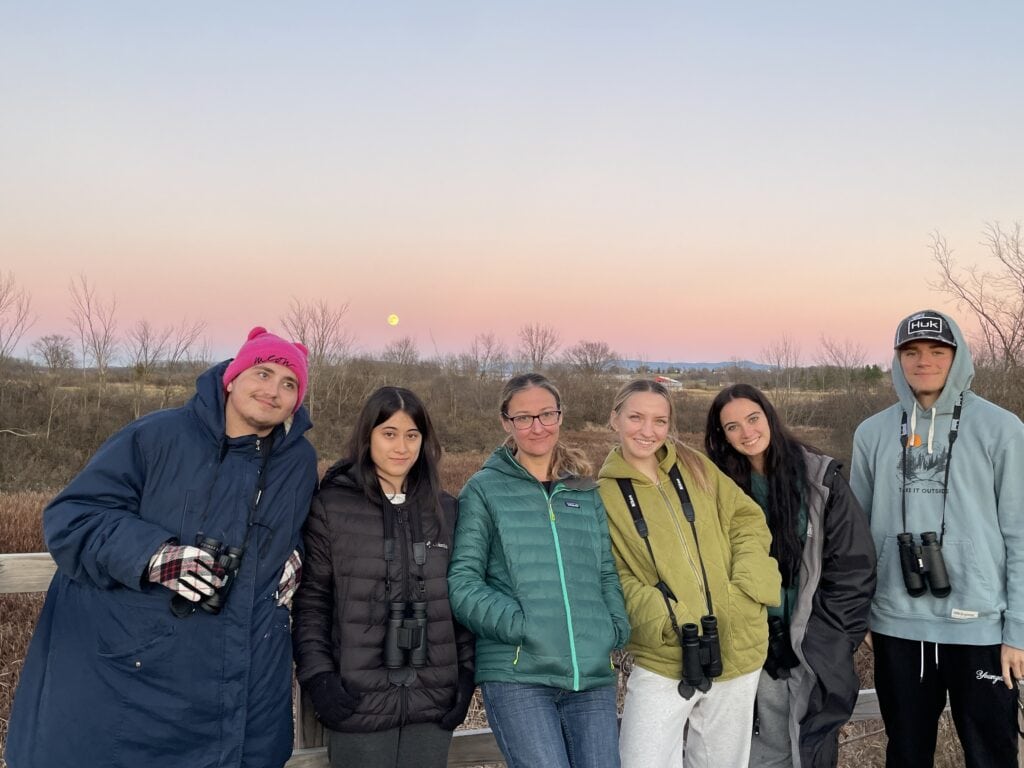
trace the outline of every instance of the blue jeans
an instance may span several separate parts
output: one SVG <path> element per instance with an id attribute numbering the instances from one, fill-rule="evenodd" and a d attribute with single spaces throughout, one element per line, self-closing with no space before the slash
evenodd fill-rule
<path id="1" fill-rule="evenodd" d="M 616 706 L 616 685 L 610 685 L 578 692 L 540 685 L 494 682 L 484 682 L 481 687 L 489 723 L 509 768 L 619 768 L 618 729 Z"/>

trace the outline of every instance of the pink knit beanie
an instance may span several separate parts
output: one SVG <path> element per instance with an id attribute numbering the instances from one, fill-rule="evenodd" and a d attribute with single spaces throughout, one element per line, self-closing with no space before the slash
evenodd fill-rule
<path id="1" fill-rule="evenodd" d="M 274 363 L 288 368 L 298 379 L 298 396 L 293 412 L 298 410 L 303 401 L 307 387 L 308 377 L 307 365 L 308 351 L 304 345 L 298 342 L 290 342 L 269 332 L 265 328 L 256 326 L 249 333 L 247 339 L 227 368 L 223 376 L 224 388 L 244 371 L 256 365 L 267 363 Z"/>

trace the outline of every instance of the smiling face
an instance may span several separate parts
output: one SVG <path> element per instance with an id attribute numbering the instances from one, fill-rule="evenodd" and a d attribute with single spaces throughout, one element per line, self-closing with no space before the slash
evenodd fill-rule
<path id="1" fill-rule="evenodd" d="M 506 415 L 502 417 L 502 426 L 506 433 L 510 434 L 517 448 L 517 453 L 539 463 L 549 461 L 559 438 L 561 416 L 552 426 L 546 426 L 538 419 L 534 418 L 528 428 L 519 429 L 510 421 L 518 416 L 534 416 L 559 410 L 559 406 L 554 395 L 542 387 L 532 386 L 515 393 L 508 402 L 506 409 Z"/>
<path id="2" fill-rule="evenodd" d="M 746 398 L 737 398 L 730 401 L 723 406 L 720 413 L 720 422 L 726 439 L 733 449 L 750 460 L 753 469 L 763 474 L 765 453 L 770 445 L 771 433 L 768 420 L 760 406 L 753 401 Z"/>
<path id="3" fill-rule="evenodd" d="M 669 432 L 671 420 L 671 411 L 669 402 L 662 395 L 652 392 L 639 391 L 632 394 L 624 400 L 618 410 L 612 412 L 610 419 L 611 427 L 619 437 L 623 457 L 631 465 L 642 470 L 649 469 L 657 463 L 656 453 L 664 445 Z"/>
<path id="4" fill-rule="evenodd" d="M 294 411 L 297 403 L 299 383 L 294 373 L 287 367 L 273 363 L 263 363 L 244 370 L 226 386 L 227 400 L 225 410 L 225 429 L 227 437 L 238 437 L 251 434 L 266 436 L 278 425 L 284 422 Z"/>
<path id="5" fill-rule="evenodd" d="M 405 480 L 420 455 L 423 437 L 412 418 L 405 411 L 397 411 L 391 417 L 374 428 L 371 433 L 370 442 L 370 456 L 383 489 L 387 493 L 402 493 Z"/>
<path id="6" fill-rule="evenodd" d="M 901 367 L 908 384 L 923 408 L 930 408 L 938 398 L 944 388 L 955 357 L 955 349 L 940 342 L 925 340 L 917 340 L 903 345 L 899 350 L 899 358 Z"/>

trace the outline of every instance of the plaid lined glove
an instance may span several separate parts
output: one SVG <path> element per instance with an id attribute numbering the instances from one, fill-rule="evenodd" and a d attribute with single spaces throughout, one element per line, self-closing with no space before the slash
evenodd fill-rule
<path id="1" fill-rule="evenodd" d="M 190 601 L 197 602 L 203 598 L 212 595 L 223 583 L 223 569 L 217 565 L 211 554 L 195 546 L 184 546 L 169 542 L 163 545 L 150 559 L 147 577 L 150 582 L 161 584 Z"/>
<path id="2" fill-rule="evenodd" d="M 298 587 L 301 578 L 302 564 L 301 557 L 298 551 L 294 550 L 285 565 L 281 576 L 276 594 L 278 606 L 290 605 L 292 599 Z"/>
<path id="3" fill-rule="evenodd" d="M 362 696 L 351 694 L 345 687 L 340 676 L 333 671 L 319 673 L 309 680 L 305 686 L 309 693 L 313 703 L 316 715 L 325 726 L 333 730 L 338 730 L 342 722 L 352 715 Z"/>

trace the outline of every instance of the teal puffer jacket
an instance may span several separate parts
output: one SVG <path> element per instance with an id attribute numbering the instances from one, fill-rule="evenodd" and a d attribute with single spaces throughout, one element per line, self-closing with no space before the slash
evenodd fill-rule
<path id="1" fill-rule="evenodd" d="M 549 495 L 542 484 L 529 474 L 504 447 L 499 447 L 468 482 L 460 495 L 460 512 L 449 571 L 449 594 L 453 615 L 477 636 L 476 682 L 523 682 L 579 691 L 615 682 L 609 653 L 627 642 L 629 629 L 622 592 L 611 551 L 605 512 L 594 481 L 567 477 L 555 482 Z"/>

